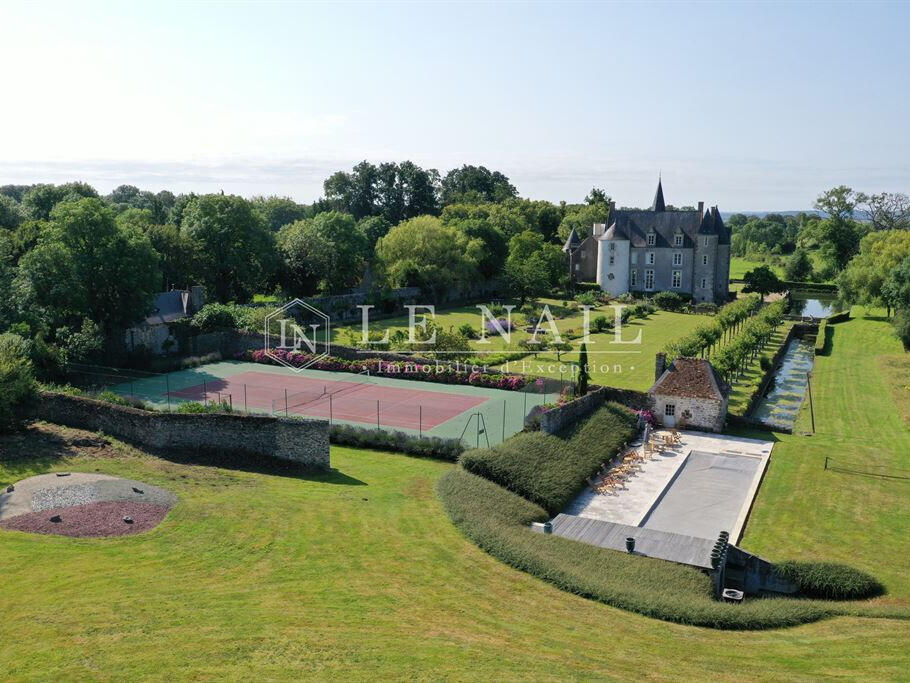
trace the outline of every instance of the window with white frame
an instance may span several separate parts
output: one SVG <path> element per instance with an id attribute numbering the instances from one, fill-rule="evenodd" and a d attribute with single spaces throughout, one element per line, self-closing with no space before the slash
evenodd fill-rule
<path id="1" fill-rule="evenodd" d="M 654 289 L 654 270 L 649 269 L 645 271 L 645 289 L 649 291 Z"/>
<path id="2" fill-rule="evenodd" d="M 655 257 L 654 252 L 647 252 L 646 255 L 646 264 L 649 265 L 653 265 L 655 261 Z"/>
<path id="3" fill-rule="evenodd" d="M 683 245 L 683 235 L 681 234 L 677 234 L 676 233 L 674 242 L 675 246 L 680 247 Z"/>
<path id="4" fill-rule="evenodd" d="M 672 272 L 672 288 L 681 288 L 681 271 L 676 270 Z"/>
<path id="5" fill-rule="evenodd" d="M 630 275 L 630 287 L 633 287 L 637 286 L 637 270 L 631 270 Z"/>
<path id="6" fill-rule="evenodd" d="M 647 236 L 647 245 L 650 246 L 654 246 L 656 243 L 656 235 L 653 233 L 649 233 Z"/>
<path id="7" fill-rule="evenodd" d="M 703 265 L 708 265 L 708 256 L 709 255 L 705 254 L 702 259 Z"/>
<path id="8" fill-rule="evenodd" d="M 675 252 L 673 255 L 673 265 L 676 266 L 681 266 L 682 264 L 682 256 L 681 252 Z"/>
<path id="9" fill-rule="evenodd" d="M 675 414 L 675 404 L 667 403 L 665 405 L 665 409 L 664 414 L 668 417 L 673 417 Z"/>

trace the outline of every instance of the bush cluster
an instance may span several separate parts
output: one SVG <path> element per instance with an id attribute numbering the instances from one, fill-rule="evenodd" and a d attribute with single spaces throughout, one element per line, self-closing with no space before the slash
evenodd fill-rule
<path id="1" fill-rule="evenodd" d="M 330 433 L 330 441 L 335 444 L 360 448 L 369 448 L 399 452 L 420 457 L 439 459 L 455 463 L 465 449 L 460 440 L 435 437 L 420 437 L 399 431 L 389 431 L 377 429 L 369 429 L 341 424 L 333 424 Z"/>
<path id="2" fill-rule="evenodd" d="M 478 449 L 466 451 L 460 461 L 464 468 L 524 497 L 554 514 L 562 509 L 585 487 L 586 481 L 603 463 L 611 459 L 623 445 L 634 435 L 637 416 L 620 404 L 610 403 L 558 435 L 551 435 L 541 432 L 527 432 L 519 434 L 493 449 Z"/>
<path id="3" fill-rule="evenodd" d="M 679 311 L 685 308 L 688 304 L 688 298 L 679 293 L 671 291 L 662 291 L 654 294 L 651 300 L 659 309 L 667 311 Z"/>
<path id="4" fill-rule="evenodd" d="M 226 402 L 218 402 L 214 401 L 205 403 L 195 402 L 188 402 L 180 404 L 177 408 L 176 412 L 182 414 L 217 414 L 232 413 L 233 410 L 230 404 Z"/>
<path id="5" fill-rule="evenodd" d="M 834 563 L 785 562 L 774 566 L 780 576 L 791 581 L 797 585 L 801 594 L 807 597 L 834 600 L 852 600 L 872 598 L 884 594 L 884 588 L 875 578 L 866 573 L 848 566 Z"/>
<path id="6" fill-rule="evenodd" d="M 669 345 L 664 349 L 669 362 L 678 357 L 696 357 L 705 349 L 711 348 L 730 332 L 735 332 L 740 325 L 750 316 L 752 312 L 761 302 L 759 295 L 750 295 L 732 302 L 721 308 L 710 324 L 701 325 L 692 332 Z"/>

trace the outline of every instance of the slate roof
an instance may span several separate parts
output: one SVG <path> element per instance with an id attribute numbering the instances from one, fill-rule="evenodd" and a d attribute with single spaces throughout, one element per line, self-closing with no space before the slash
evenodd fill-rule
<path id="1" fill-rule="evenodd" d="M 665 203 L 662 188 L 662 184 L 660 178 L 659 180 L 657 188 L 654 199 L 652 203 L 651 210 L 655 212 L 661 212 L 665 211 Z"/>
<path id="2" fill-rule="evenodd" d="M 678 231 L 684 235 L 683 248 L 693 248 L 699 226 L 698 211 L 665 211 L 637 210 L 615 210 L 612 217 L 613 221 L 610 227 L 600 238 L 604 240 L 619 239 L 623 240 L 628 239 L 633 247 L 647 247 L 647 235 L 653 228 L 656 238 L 654 247 L 674 247 L 674 236 Z"/>
<path id="3" fill-rule="evenodd" d="M 719 376 L 709 361 L 695 358 L 676 358 L 647 392 L 664 395 L 721 400 L 726 397 L 729 392 L 729 388 Z"/>
<path id="4" fill-rule="evenodd" d="M 148 316 L 145 320 L 145 324 L 152 325 L 161 324 L 175 321 L 181 318 L 186 317 L 189 293 L 181 290 L 173 290 L 166 292 L 158 293 L 155 297 L 153 304 L 153 313 Z"/>
<path id="5" fill-rule="evenodd" d="M 572 228 L 565 243 L 563 247 L 563 251 L 568 252 L 574 251 L 581 246 L 581 241 L 574 228 Z"/>

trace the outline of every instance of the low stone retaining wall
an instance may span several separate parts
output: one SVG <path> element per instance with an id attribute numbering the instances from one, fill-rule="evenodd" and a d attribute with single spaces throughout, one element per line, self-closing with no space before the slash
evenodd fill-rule
<path id="1" fill-rule="evenodd" d="M 266 456 L 296 462 L 313 469 L 326 470 L 330 469 L 329 440 L 329 422 L 322 420 L 297 419 L 229 414 L 182 414 L 153 412 L 108 403 L 84 397 L 42 392 L 34 413 L 37 419 L 72 427 L 103 432 L 136 444 L 152 448 L 233 452 L 256 457 Z"/>
<path id="2" fill-rule="evenodd" d="M 532 421 L 538 420 L 541 430 L 549 434 L 553 434 L 562 430 L 596 410 L 606 402 L 617 402 L 634 410 L 647 409 L 650 405 L 650 400 L 647 393 L 610 387 L 596 387 L 583 397 L 568 402 L 546 411 L 535 410 L 530 413 L 528 419 Z"/>

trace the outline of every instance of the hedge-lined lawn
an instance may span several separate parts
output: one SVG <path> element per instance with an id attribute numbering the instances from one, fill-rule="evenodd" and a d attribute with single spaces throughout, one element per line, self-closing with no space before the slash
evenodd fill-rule
<path id="1" fill-rule="evenodd" d="M 784 277 L 783 268 L 758 261 L 752 261 L 737 257 L 731 257 L 730 274 L 730 279 L 742 279 L 747 272 L 764 265 L 768 265 L 780 278 Z"/>
<path id="2" fill-rule="evenodd" d="M 593 369 L 591 383 L 627 389 L 646 391 L 654 382 L 655 355 L 673 341 L 687 334 L 700 325 L 711 323 L 712 318 L 708 316 L 658 311 L 645 318 L 631 321 L 623 324 L 622 341 L 633 341 L 641 331 L 641 344 L 616 344 L 613 332 L 591 335 L 592 343 L 588 345 L 588 360 Z M 534 375 L 559 378 L 566 365 L 578 362 L 579 351 L 563 353 L 561 363 L 557 358 L 557 353 L 548 351 L 517 361 L 513 361 L 501 367 L 509 371 L 524 372 Z M 576 348 L 580 347 L 580 339 L 571 342 Z"/>
<path id="3" fill-rule="evenodd" d="M 6 679 L 253 678 L 596 678 L 630 676 L 741 678 L 748 671 L 771 677 L 852 674 L 871 678 L 900 677 L 906 670 L 910 622 L 844 617 L 777 632 L 723 632 L 668 624 L 574 596 L 498 562 L 465 539 L 449 521 L 433 491 L 436 480 L 452 465 L 363 450 L 333 448 L 334 474 L 306 479 L 225 470 L 165 462 L 123 447 L 100 456 L 65 457 L 58 432 L 48 432 L 46 442 L 24 444 L 19 453 L 35 452 L 28 460 L 0 463 L 0 485 L 47 470 L 100 471 L 139 479 L 175 490 L 181 501 L 161 527 L 140 536 L 110 540 L 80 540 L 0 532 L 0 595 L 5 609 L 0 624 L 0 655 Z M 692 578 L 683 571 L 666 590 L 678 590 Z M 9 456 L 8 440 L 1 440 L 3 459 Z"/>
<path id="4" fill-rule="evenodd" d="M 765 358 L 770 362 L 779 349 L 785 342 L 790 329 L 794 325 L 793 321 L 784 321 L 775 331 L 762 352 L 756 356 L 733 386 L 729 397 L 728 412 L 735 415 L 744 415 L 753 394 L 758 391 L 765 374 L 761 367 L 761 359 Z"/>
<path id="5" fill-rule="evenodd" d="M 811 377 L 817 432 L 812 436 L 798 435 L 811 430 L 808 401 L 803 403 L 794 436 L 780 434 L 745 534 L 744 546 L 771 559 L 821 560 L 843 562 L 872 573 L 885 584 L 889 594 L 881 600 L 910 606 L 910 586 L 906 558 L 910 556 L 910 480 L 871 475 L 878 472 L 898 477 L 910 477 L 910 430 L 902 418 L 885 376 L 888 366 L 883 359 L 907 358 L 887 322 L 881 316 L 885 311 L 871 311 L 875 317 L 866 318 L 863 308 L 854 308 L 852 320 L 828 326 L 831 354 L 817 356 Z M 824 471 L 825 455 L 841 467 L 871 474 Z"/>

